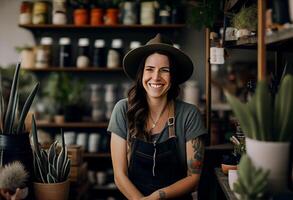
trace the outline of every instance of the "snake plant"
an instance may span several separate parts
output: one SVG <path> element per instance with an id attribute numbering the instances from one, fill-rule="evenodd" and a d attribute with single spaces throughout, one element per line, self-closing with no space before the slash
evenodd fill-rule
<path id="1" fill-rule="evenodd" d="M 5 104 L 3 94 L 2 87 L 0 87 L 0 134 L 20 134 L 24 132 L 24 125 L 25 119 L 33 101 L 35 97 L 39 87 L 39 83 L 36 84 L 27 98 L 22 109 L 19 116 L 18 115 L 18 102 L 19 98 L 18 87 L 20 66 L 20 63 L 18 63 L 15 70 L 11 87 L 10 92 L 8 103 L 7 105 Z"/>
<path id="2" fill-rule="evenodd" d="M 38 139 L 37 134 L 37 129 L 34 116 L 33 115 L 32 126 L 32 130 L 34 149 L 33 153 L 34 155 L 34 167 L 35 177 L 37 182 L 46 183 L 58 183 L 63 182 L 67 180 L 70 172 L 70 162 L 65 144 L 64 134 L 61 130 L 62 140 L 62 147 L 58 156 L 57 149 L 57 141 L 54 142 L 50 147 L 48 151 L 45 150 L 39 147 Z"/>
<path id="3" fill-rule="evenodd" d="M 267 199 L 263 196 L 265 195 L 267 191 L 268 183 L 267 179 L 270 171 L 266 171 L 260 168 L 256 168 L 253 164 L 251 160 L 248 156 L 249 155 L 243 155 L 240 162 L 238 172 L 238 178 L 236 182 L 234 183 L 233 187 L 235 192 L 239 194 L 242 200 L 254 200 Z"/>
<path id="4" fill-rule="evenodd" d="M 257 82 L 257 87 L 254 95 L 249 102 L 245 103 L 240 102 L 237 98 L 230 94 L 226 90 L 225 94 L 234 112 L 240 123 L 241 127 L 248 138 L 264 141 L 278 141 L 282 142 L 286 141 L 290 141 L 293 135 L 293 76 L 289 74 L 285 75 L 280 84 L 279 90 L 274 98 L 272 96 L 269 91 L 267 82 L 265 80 Z"/>

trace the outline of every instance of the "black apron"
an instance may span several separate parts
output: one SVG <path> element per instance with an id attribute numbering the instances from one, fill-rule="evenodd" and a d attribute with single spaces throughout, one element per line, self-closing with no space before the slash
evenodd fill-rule
<path id="1" fill-rule="evenodd" d="M 131 153 L 130 160 L 128 170 L 128 177 L 137 188 L 143 195 L 147 196 L 151 194 L 157 190 L 168 186 L 187 176 L 187 170 L 185 165 L 180 162 L 177 137 L 176 138 L 174 123 L 175 125 L 174 110 L 174 104 L 172 104 L 170 114 L 168 120 L 168 125 L 169 139 L 161 143 L 157 143 L 158 139 L 152 143 L 141 140 L 137 138 L 132 138 Z M 186 195 L 175 199 L 181 199 L 187 200 L 192 199 L 191 194 Z"/>

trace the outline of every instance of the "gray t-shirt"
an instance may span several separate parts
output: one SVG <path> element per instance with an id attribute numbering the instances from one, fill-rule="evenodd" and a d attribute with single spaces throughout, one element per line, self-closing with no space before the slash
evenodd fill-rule
<path id="1" fill-rule="evenodd" d="M 179 152 L 180 158 L 183 164 L 186 164 L 186 142 L 199 136 L 207 133 L 202 121 L 200 111 L 193 105 L 176 99 L 175 106 L 175 133 L 178 139 Z M 126 140 L 128 132 L 127 115 L 126 116 L 127 110 L 127 99 L 122 99 L 116 104 L 112 112 L 111 119 L 110 119 L 107 131 L 114 133 Z M 157 134 L 153 137 L 159 138 L 158 143 L 162 142 L 167 140 L 169 136 L 167 122 L 164 128 L 161 133 Z M 159 137 L 158 134 L 163 134 Z"/>

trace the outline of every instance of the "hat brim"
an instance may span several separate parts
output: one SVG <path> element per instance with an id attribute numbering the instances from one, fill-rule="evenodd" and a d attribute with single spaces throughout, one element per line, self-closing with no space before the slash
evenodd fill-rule
<path id="1" fill-rule="evenodd" d="M 144 57 L 149 54 L 156 51 L 160 51 L 167 52 L 175 63 L 176 71 L 176 81 L 179 85 L 180 84 L 188 80 L 192 74 L 193 72 L 193 64 L 191 60 L 185 53 L 178 49 L 170 45 L 159 43 L 161 44 L 151 44 L 139 47 L 128 52 L 125 56 L 123 60 L 123 65 L 124 71 L 128 77 L 132 79 L 133 80 L 135 80 L 137 75 L 138 69 L 141 62 Z"/>

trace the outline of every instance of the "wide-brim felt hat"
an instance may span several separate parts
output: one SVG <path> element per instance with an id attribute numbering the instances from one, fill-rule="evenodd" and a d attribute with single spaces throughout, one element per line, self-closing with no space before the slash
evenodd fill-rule
<path id="1" fill-rule="evenodd" d="M 123 69 L 127 76 L 133 80 L 135 80 L 139 69 L 139 65 L 141 64 L 142 59 L 154 52 L 158 51 L 159 52 L 166 52 L 171 58 L 175 65 L 170 67 L 176 67 L 175 71 L 176 71 L 175 77 L 176 83 L 180 84 L 188 80 L 193 72 L 193 64 L 190 58 L 184 52 L 177 48 L 173 46 L 172 41 L 166 37 L 158 33 L 154 38 L 150 39 L 146 44 L 140 47 L 134 49 L 128 52 L 125 56 L 123 60 Z"/>

